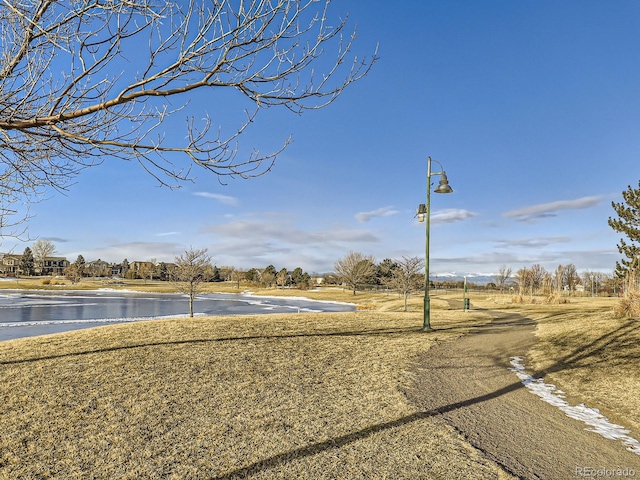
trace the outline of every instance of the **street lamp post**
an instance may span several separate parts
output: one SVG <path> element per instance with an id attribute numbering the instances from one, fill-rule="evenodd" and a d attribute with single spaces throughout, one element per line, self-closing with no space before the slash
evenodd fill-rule
<path id="1" fill-rule="evenodd" d="M 440 162 L 436 161 L 442 170 L 438 172 L 431 172 L 432 159 L 428 156 L 427 175 L 426 204 L 419 204 L 417 215 L 420 222 L 425 222 L 426 228 L 425 255 L 425 272 L 424 299 L 423 326 L 422 331 L 431 331 L 430 321 L 429 268 L 429 251 L 430 229 L 430 208 L 431 178 L 434 175 L 440 175 L 441 177 L 439 184 L 434 191 L 436 193 L 453 193 L 453 189 L 449 186 L 446 174 Z"/>

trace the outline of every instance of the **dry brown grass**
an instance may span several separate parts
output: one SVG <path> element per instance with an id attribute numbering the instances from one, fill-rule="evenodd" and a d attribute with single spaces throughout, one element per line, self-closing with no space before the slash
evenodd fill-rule
<path id="1" fill-rule="evenodd" d="M 447 328 L 430 334 L 420 333 L 421 313 L 372 312 L 203 318 L 125 324 L 0 343 L 0 479 L 66 478 L 144 479 L 237 478 L 425 478 L 429 479 L 510 478 L 466 443 L 455 431 L 436 419 L 422 415 L 399 393 L 414 359 L 436 341 L 445 341 L 463 333 L 468 326 L 488 321 L 488 315 L 447 310 L 433 311 L 433 325 Z M 370 298 L 366 301 L 395 309 L 393 301 Z"/>
<path id="2" fill-rule="evenodd" d="M 636 290 L 628 291 L 624 297 L 620 298 L 615 307 L 614 311 L 617 316 L 622 317 L 629 317 L 640 318 L 640 291 Z"/>
<path id="3" fill-rule="evenodd" d="M 336 289 L 322 289 L 314 292 L 254 290 L 256 294 L 284 294 L 358 303 L 361 310 L 355 313 L 252 316 L 185 319 L 118 325 L 35 338 L 0 342 L 0 479 L 73 478 L 378 478 L 510 478 L 466 443 L 456 432 L 436 419 L 421 415 L 400 392 L 412 379 L 407 376 L 413 361 L 436 341 L 448 341 L 490 318 L 473 309 L 477 307 L 516 311 L 538 320 L 537 342 L 528 359 L 527 369 L 538 371 L 575 398 L 600 408 L 608 417 L 640 434 L 640 321 L 616 318 L 612 311 L 618 299 L 572 298 L 568 304 L 516 304 L 473 295 L 471 312 L 446 309 L 446 301 L 433 297 L 433 326 L 442 330 L 429 334 L 420 333 L 422 301 L 419 297 L 410 299 L 410 313 L 402 313 L 402 298 L 392 294 L 353 294 Z"/>
<path id="4" fill-rule="evenodd" d="M 547 375 L 547 379 L 572 396 L 574 401 L 580 401 L 600 409 L 612 420 L 632 429 L 636 438 L 640 438 L 640 420 L 637 415 L 640 410 L 640 321 L 632 318 L 621 318 L 614 314 L 614 309 L 619 302 L 619 298 L 585 297 L 571 297 L 570 303 L 554 304 L 516 305 L 517 312 L 539 321 L 536 331 L 537 341 L 527 360 L 527 368 Z M 496 308 L 489 302 L 484 302 L 488 308 Z"/>

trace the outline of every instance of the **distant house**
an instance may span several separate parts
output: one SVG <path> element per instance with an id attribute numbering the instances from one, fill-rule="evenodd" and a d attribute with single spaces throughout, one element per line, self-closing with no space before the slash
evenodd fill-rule
<path id="1" fill-rule="evenodd" d="M 121 276 L 122 272 L 122 264 L 118 264 L 112 263 L 108 265 L 109 276 L 114 277 L 116 277 Z"/>
<path id="2" fill-rule="evenodd" d="M 129 265 L 129 271 L 135 272 L 136 277 L 144 278 L 152 276 L 156 265 L 152 262 L 146 261 L 132 261 Z"/>
<path id="3" fill-rule="evenodd" d="M 65 269 L 71 264 L 65 257 L 46 257 L 41 272 L 42 275 L 52 275 L 52 276 L 64 274 Z"/>
<path id="4" fill-rule="evenodd" d="M 5 275 L 15 276 L 20 273 L 20 262 L 23 255 L 15 254 L 3 254 L 0 263 L 0 271 Z"/>
<path id="5" fill-rule="evenodd" d="M 84 269 L 85 274 L 91 277 L 98 277 L 111 276 L 111 265 L 107 262 L 99 259 L 90 262 L 86 262 Z"/>
<path id="6" fill-rule="evenodd" d="M 70 264 L 65 257 L 46 257 L 42 270 L 37 274 L 44 275 L 62 275 L 66 269 Z M 20 266 L 22 255 L 20 254 L 3 254 L 0 263 L 0 271 L 5 275 L 13 276 L 22 274 Z"/>

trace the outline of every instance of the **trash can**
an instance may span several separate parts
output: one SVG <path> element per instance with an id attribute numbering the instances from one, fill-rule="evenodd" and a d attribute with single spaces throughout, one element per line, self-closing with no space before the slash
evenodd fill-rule
<path id="1" fill-rule="evenodd" d="M 468 298 L 464 298 L 464 310 L 469 310 L 470 306 L 470 299 Z"/>

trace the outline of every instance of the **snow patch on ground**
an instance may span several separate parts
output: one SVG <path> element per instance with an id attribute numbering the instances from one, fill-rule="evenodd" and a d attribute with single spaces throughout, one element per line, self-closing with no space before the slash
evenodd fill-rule
<path id="1" fill-rule="evenodd" d="M 630 431 L 619 425 L 612 423 L 595 408 L 588 407 L 583 404 L 572 406 L 564 399 L 564 392 L 556 388 L 556 386 L 551 384 L 547 384 L 541 379 L 537 379 L 525 373 L 525 368 L 520 357 L 512 357 L 510 362 L 513 367 L 508 369 L 515 372 L 525 387 L 548 403 L 559 408 L 569 417 L 582 421 L 588 425 L 587 430 L 595 432 L 609 439 L 620 441 L 625 445 L 628 450 L 640 456 L 640 442 L 637 440 L 627 435 Z"/>

